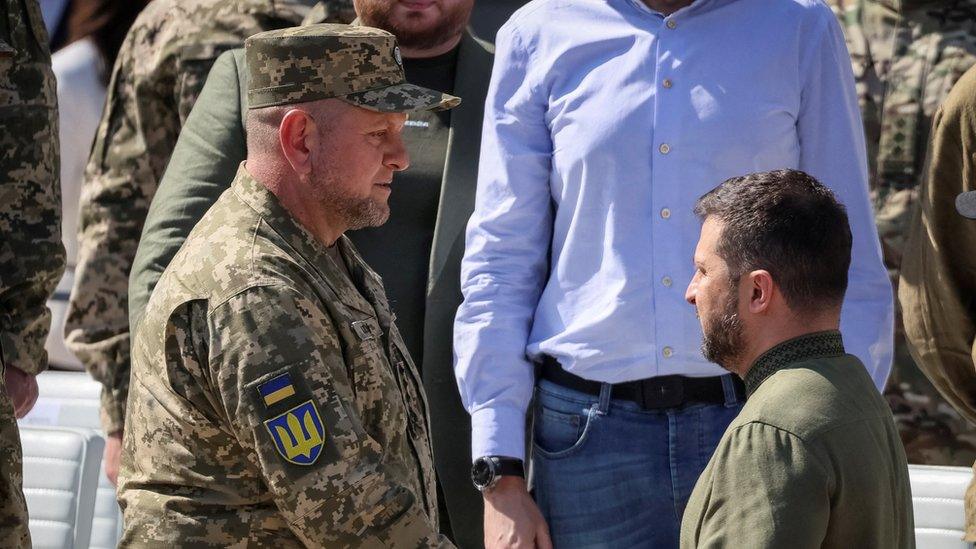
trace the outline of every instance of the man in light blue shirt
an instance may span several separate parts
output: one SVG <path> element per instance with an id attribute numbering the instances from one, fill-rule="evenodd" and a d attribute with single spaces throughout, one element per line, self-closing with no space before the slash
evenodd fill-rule
<path id="1" fill-rule="evenodd" d="M 853 256 L 841 327 L 848 350 L 864 362 L 877 386 L 883 386 L 890 367 L 893 313 L 891 289 L 882 262 L 867 193 L 865 150 L 848 53 L 833 13 L 817 0 L 534 0 L 517 12 L 498 33 L 495 66 L 486 106 L 476 208 L 468 227 L 461 282 L 464 298 L 455 325 L 456 374 L 462 399 L 471 415 L 475 481 L 485 492 L 488 545 L 547 544 L 549 533 L 558 548 L 588 545 L 676 547 L 681 514 L 694 483 L 742 400 L 741 385 L 700 355 L 700 324 L 683 300 L 683 282 L 693 277 L 693 252 L 700 226 L 692 210 L 697 198 L 729 177 L 782 168 L 801 169 L 827 184 L 847 208 L 853 232 Z M 524 456 L 526 414 L 534 393 L 534 503 L 516 465 Z"/>

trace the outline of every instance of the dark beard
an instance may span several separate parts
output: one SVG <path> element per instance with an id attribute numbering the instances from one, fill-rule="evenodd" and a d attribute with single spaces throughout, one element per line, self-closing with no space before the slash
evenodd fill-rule
<path id="1" fill-rule="evenodd" d="M 363 25 L 379 28 L 395 34 L 399 47 L 414 50 L 421 50 L 430 49 L 441 45 L 457 37 L 462 31 L 466 25 L 470 16 L 470 9 L 457 9 L 449 11 L 436 23 L 432 26 L 418 30 L 414 29 L 410 26 L 397 25 L 391 19 L 392 3 L 387 1 L 366 0 L 357 3 L 357 11 Z"/>
<path id="2" fill-rule="evenodd" d="M 703 339 L 701 350 L 705 358 L 731 371 L 731 367 L 744 350 L 743 328 L 737 312 L 738 306 L 738 297 L 733 283 L 729 298 L 726 302 L 720 318 L 709 322 L 707 326 L 703 324 Z"/>

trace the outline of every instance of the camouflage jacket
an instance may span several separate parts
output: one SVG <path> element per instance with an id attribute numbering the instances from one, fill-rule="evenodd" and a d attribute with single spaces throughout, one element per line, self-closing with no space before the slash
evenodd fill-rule
<path id="1" fill-rule="evenodd" d="M 106 106 L 87 167 L 80 206 L 78 263 L 65 328 L 66 345 L 104 387 L 102 397 L 102 423 L 107 433 L 122 429 L 128 383 L 130 342 L 128 331 L 127 296 L 128 276 L 148 209 L 184 122 L 200 92 L 212 64 L 223 50 L 241 47 L 245 38 L 257 32 L 299 24 L 315 0 L 155 0 L 140 14 L 125 39 L 111 77 Z M 348 9 L 338 15 L 349 17 Z M 345 6 L 351 0 L 338 0 Z"/>
<path id="2" fill-rule="evenodd" d="M 437 508 L 426 408 L 419 377 L 396 328 L 379 277 L 366 265 L 345 236 L 338 242 L 349 276 L 334 261 L 328 250 L 294 220 L 267 189 L 251 177 L 242 164 L 235 181 L 197 225 L 157 285 L 136 335 L 119 492 L 126 526 L 122 546 L 173 543 L 196 547 L 238 544 L 274 547 L 435 546 L 447 544 L 436 534 Z"/>
<path id="3" fill-rule="evenodd" d="M 55 80 L 51 68 L 45 27 L 35 0 L 25 2 L 0 0 L 0 82 L 0 364 L 18 368 L 34 375 L 47 367 L 47 355 L 44 347 L 51 316 L 46 304 L 64 270 L 65 257 L 61 237 L 61 204 L 59 180 L 58 129 Z"/>
<path id="4" fill-rule="evenodd" d="M 865 128 L 870 172 L 870 186 L 886 264 L 895 273 L 899 268 L 913 203 L 923 175 L 932 117 L 955 83 L 976 61 L 976 0 L 834 0 L 833 5 L 841 20 L 851 55 Z"/>

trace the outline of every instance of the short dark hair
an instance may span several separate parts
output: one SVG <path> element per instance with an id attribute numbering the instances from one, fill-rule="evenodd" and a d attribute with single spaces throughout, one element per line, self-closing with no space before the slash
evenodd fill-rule
<path id="1" fill-rule="evenodd" d="M 806 313 L 841 305 L 848 284 L 848 271 L 851 259 L 852 236 L 845 207 L 838 202 L 831 190 L 806 173 L 795 170 L 777 170 L 731 178 L 699 198 L 694 211 L 703 220 L 713 216 L 724 224 L 717 251 L 729 268 L 734 283 L 747 271 L 762 269 L 770 272 L 783 294 L 788 306 L 792 309 Z"/>

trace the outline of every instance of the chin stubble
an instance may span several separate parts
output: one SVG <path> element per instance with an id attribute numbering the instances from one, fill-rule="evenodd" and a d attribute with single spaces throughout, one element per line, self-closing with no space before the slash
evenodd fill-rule
<path id="1" fill-rule="evenodd" d="M 743 351 L 744 338 L 742 325 L 737 311 L 738 307 L 738 299 L 734 291 L 726 303 L 721 315 L 717 321 L 709 322 L 707 326 L 703 326 L 703 339 L 701 347 L 702 353 L 706 359 L 717 364 L 730 371 L 733 364 Z"/>

